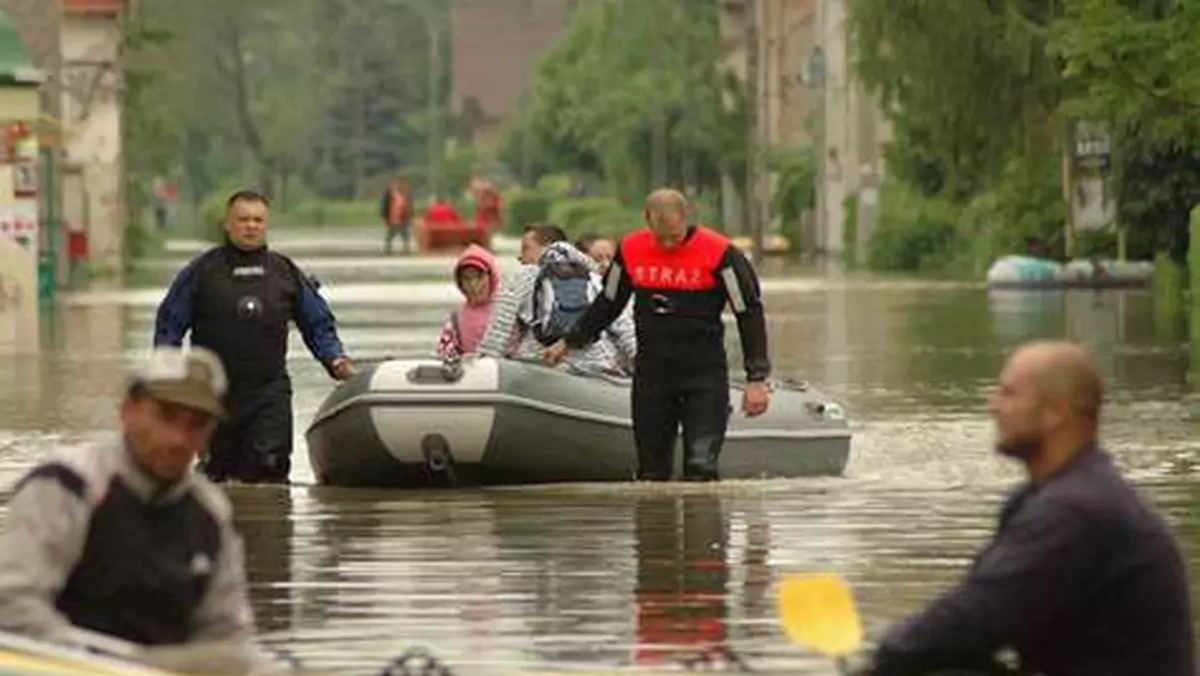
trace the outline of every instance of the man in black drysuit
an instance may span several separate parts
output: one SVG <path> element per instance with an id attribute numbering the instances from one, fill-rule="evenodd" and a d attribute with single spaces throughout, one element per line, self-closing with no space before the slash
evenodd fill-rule
<path id="1" fill-rule="evenodd" d="M 767 410 L 770 393 L 766 381 L 770 374 L 765 321 L 758 278 L 748 260 L 726 237 L 705 227 L 687 225 L 687 201 L 679 191 L 664 189 L 653 192 L 645 203 L 648 226 L 624 237 L 605 276 L 602 291 L 566 337 L 545 349 L 543 359 L 552 364 L 561 360 L 569 350 L 590 344 L 622 311 L 631 296 L 635 298 L 634 314 L 638 347 L 632 389 L 632 417 L 638 456 L 638 479 L 665 481 L 671 479 L 675 439 L 682 424 L 685 480 L 718 480 L 719 459 L 730 413 L 728 369 L 721 315 L 727 302 L 735 313 L 742 345 L 747 382 L 741 407 L 747 416 L 758 416 Z"/>
<path id="2" fill-rule="evenodd" d="M 330 307 L 318 293 L 315 284 L 287 257 L 266 247 L 268 200 L 255 191 L 238 191 L 227 200 L 226 242 L 196 257 L 176 276 L 158 310 L 153 344 L 179 346 L 190 329 L 192 343 L 212 349 L 225 365 L 231 383 L 225 400 L 229 418 L 218 427 L 201 468 L 214 482 L 232 479 L 249 483 L 286 483 L 290 472 L 293 437 L 291 386 L 286 364 L 289 321 L 295 321 L 310 352 L 335 379 L 344 380 L 355 373 L 354 365 L 344 353 Z"/>

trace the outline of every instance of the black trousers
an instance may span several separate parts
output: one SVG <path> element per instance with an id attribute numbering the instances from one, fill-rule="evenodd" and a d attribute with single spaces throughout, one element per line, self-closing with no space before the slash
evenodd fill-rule
<path id="1" fill-rule="evenodd" d="M 202 472 L 213 481 L 235 480 L 247 483 L 287 483 L 290 472 L 293 443 L 293 426 L 290 381 L 285 380 L 269 384 L 253 392 L 229 397 L 229 417 L 218 426 L 210 443 L 208 451 L 200 466 Z"/>
<path id="2" fill-rule="evenodd" d="M 396 225 L 388 224 L 385 225 L 385 253 L 391 254 L 393 247 L 393 241 L 396 236 L 400 235 L 403 245 L 403 250 L 408 253 L 410 249 L 410 242 L 411 220 L 407 219 L 401 223 Z"/>
<path id="3" fill-rule="evenodd" d="M 641 480 L 666 481 L 671 479 L 673 471 L 674 447 L 682 426 L 684 468 L 683 475 L 684 480 L 707 481 L 719 479 L 718 462 L 723 445 L 730 412 L 728 373 L 725 369 L 715 370 L 710 369 L 686 374 L 635 371 L 632 390 L 632 418 L 638 458 L 637 478 Z"/>

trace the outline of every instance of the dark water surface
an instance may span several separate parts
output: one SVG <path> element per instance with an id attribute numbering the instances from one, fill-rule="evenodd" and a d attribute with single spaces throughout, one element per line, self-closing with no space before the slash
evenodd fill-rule
<path id="1" fill-rule="evenodd" d="M 829 665 L 788 644 L 775 619 L 772 581 L 793 571 L 834 570 L 853 583 L 870 634 L 949 584 L 990 531 L 1001 493 L 1019 477 L 1015 468 L 991 455 L 984 400 L 1008 348 L 1029 337 L 1064 336 L 1091 344 L 1111 381 L 1103 435 L 1122 465 L 1165 513 L 1185 544 L 1194 576 L 1200 575 L 1200 531 L 1195 514 L 1200 423 L 1196 414 L 1200 364 L 1190 359 L 1187 320 L 1160 310 L 1144 292 L 989 294 L 979 286 L 814 277 L 769 294 L 772 349 L 778 375 L 810 380 L 844 403 L 856 435 L 845 479 L 728 482 L 713 486 L 559 486 L 462 492 L 395 493 L 314 488 L 301 433 L 332 384 L 292 337 L 297 434 L 296 487 L 230 489 L 246 544 L 256 612 L 269 642 L 314 667 L 367 674 L 404 648 L 423 644 L 464 674 L 589 665 L 653 666 L 701 656 L 700 645 L 718 645 L 757 669 L 785 668 L 796 673 L 833 673 Z M 46 319 L 43 355 L 0 358 L 0 482 L 6 487 L 42 453 L 58 445 L 86 441 L 114 424 L 121 369 L 148 346 L 158 287 L 145 292 L 64 300 Z M 427 354 L 449 297 L 444 287 L 394 285 L 376 268 L 402 264 L 378 261 L 360 273 L 333 271 L 324 279 L 342 324 L 342 340 L 359 356 Z M 719 649 L 707 656 L 728 663 Z"/>

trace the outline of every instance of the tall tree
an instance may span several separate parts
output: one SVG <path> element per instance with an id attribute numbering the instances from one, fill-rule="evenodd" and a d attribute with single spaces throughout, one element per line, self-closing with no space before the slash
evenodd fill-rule
<path id="1" fill-rule="evenodd" d="M 1052 0 L 966 0 L 932 3 L 915 0 L 851 0 L 850 13 L 857 74 L 880 94 L 893 122 L 895 138 L 888 169 L 929 195 L 940 194 L 964 201 L 997 177 L 1009 157 L 1053 149 L 1058 129 L 1053 116 L 1062 94 L 1057 66 L 1046 52 L 1045 27 L 1051 18 Z"/>
<path id="2" fill-rule="evenodd" d="M 173 0 L 141 0 L 137 19 L 170 39 L 139 45 L 130 56 L 138 66 L 142 84 L 133 115 L 155 110 L 159 119 L 170 120 L 173 129 L 156 140 L 177 158 L 174 167 L 184 174 L 194 196 L 202 196 L 226 181 L 254 181 L 267 189 L 286 194 L 294 178 L 324 196 L 356 196 L 370 176 L 398 168 L 415 158 L 425 161 L 428 50 L 424 22 L 411 8 L 418 1 L 444 19 L 446 0 L 206 0 L 202 3 Z"/>
<path id="3" fill-rule="evenodd" d="M 703 185 L 715 185 L 721 166 L 740 142 L 741 127 L 720 108 L 724 80 L 717 72 L 717 8 L 715 3 L 686 4 L 674 1 L 610 0 L 585 5 L 576 13 L 564 37 L 542 57 L 528 106 L 526 128 L 535 137 L 531 146 L 540 149 L 547 167 L 571 169 L 594 165 L 616 192 L 628 196 L 642 192 L 655 177 L 656 170 L 672 183 L 682 183 L 684 176 Z"/>

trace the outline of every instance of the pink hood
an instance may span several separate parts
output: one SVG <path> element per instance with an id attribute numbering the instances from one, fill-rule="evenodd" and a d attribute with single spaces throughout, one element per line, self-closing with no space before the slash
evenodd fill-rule
<path id="1" fill-rule="evenodd" d="M 491 252 L 477 244 L 471 244 L 461 254 L 454 268 L 455 282 L 457 287 L 458 271 L 465 267 L 475 267 L 483 270 L 488 276 L 488 294 L 484 300 L 474 303 L 465 300 L 459 310 L 459 329 L 462 353 L 474 352 L 485 333 L 491 316 L 492 307 L 500 282 L 500 273 L 497 260 Z"/>

